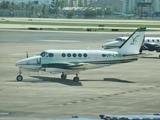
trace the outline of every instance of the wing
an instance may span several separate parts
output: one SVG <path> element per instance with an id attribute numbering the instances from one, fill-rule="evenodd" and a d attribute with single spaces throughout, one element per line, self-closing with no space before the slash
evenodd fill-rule
<path id="1" fill-rule="evenodd" d="M 90 68 L 90 64 L 86 63 L 76 62 L 52 62 L 48 63 L 42 63 L 42 68 L 56 68 L 63 69 L 72 70 L 85 69 L 83 70 L 88 69 Z"/>

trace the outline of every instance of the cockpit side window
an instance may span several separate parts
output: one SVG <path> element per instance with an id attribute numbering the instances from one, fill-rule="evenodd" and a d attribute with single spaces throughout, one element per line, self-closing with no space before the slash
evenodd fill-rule
<path id="1" fill-rule="evenodd" d="M 124 42 L 125 39 L 119 38 L 118 38 L 114 41 Z"/>
<path id="2" fill-rule="evenodd" d="M 54 54 L 53 53 L 49 53 L 49 57 L 54 57 Z"/>
<path id="3" fill-rule="evenodd" d="M 42 57 L 53 57 L 55 55 L 52 53 L 43 52 L 39 55 Z"/>
<path id="4" fill-rule="evenodd" d="M 122 39 L 118 38 L 114 41 L 120 41 Z"/>

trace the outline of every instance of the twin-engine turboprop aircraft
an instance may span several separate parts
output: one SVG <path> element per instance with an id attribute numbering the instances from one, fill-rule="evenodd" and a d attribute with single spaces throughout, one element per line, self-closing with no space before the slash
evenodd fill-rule
<path id="1" fill-rule="evenodd" d="M 83 71 L 91 69 L 99 68 L 116 64 L 132 62 L 138 60 L 138 58 L 139 50 L 142 44 L 144 37 L 144 32 L 146 28 L 139 28 L 117 49 L 106 51 L 108 50 L 46 50 L 39 54 L 39 55 L 31 57 L 18 61 L 15 65 L 19 67 L 19 74 L 17 77 L 17 81 L 22 81 L 23 79 L 22 75 L 21 74 L 23 70 L 31 72 L 37 72 L 41 71 L 53 73 L 62 73 L 61 77 L 62 79 L 66 79 L 68 74 L 77 74 L 75 75 L 77 76 L 72 79 L 78 83 L 79 79 L 78 75 L 80 71 Z"/>

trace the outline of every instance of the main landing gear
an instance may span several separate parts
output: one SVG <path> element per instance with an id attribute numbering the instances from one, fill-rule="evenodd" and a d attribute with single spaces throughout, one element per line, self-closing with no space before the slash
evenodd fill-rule
<path id="1" fill-rule="evenodd" d="M 75 82 L 79 82 L 79 78 L 77 73 L 76 75 L 77 76 L 73 78 L 74 83 Z"/>
<path id="2" fill-rule="evenodd" d="M 16 78 L 17 81 L 22 81 L 23 79 L 23 77 L 21 75 L 22 71 L 21 73 L 21 68 L 19 68 L 19 74 Z"/>
<path id="3" fill-rule="evenodd" d="M 66 75 L 63 73 L 62 72 L 61 79 L 64 79 L 64 81 L 67 77 L 67 75 Z"/>
<path id="4" fill-rule="evenodd" d="M 75 82 L 79 82 L 79 78 L 77 73 L 76 75 L 77 76 L 73 78 L 74 83 Z M 61 79 L 65 80 L 67 77 L 67 75 L 66 75 L 63 73 L 62 72 Z"/>

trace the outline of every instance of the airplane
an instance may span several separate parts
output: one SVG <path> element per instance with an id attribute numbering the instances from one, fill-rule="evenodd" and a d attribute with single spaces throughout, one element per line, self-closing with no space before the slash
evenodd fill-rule
<path id="1" fill-rule="evenodd" d="M 145 115 L 99 115 L 101 119 L 108 120 L 160 120 L 160 114 L 152 114 L 154 115 L 147 114 L 149 115 L 145 114 L 147 115 L 143 114 Z"/>
<path id="2" fill-rule="evenodd" d="M 38 55 L 32 57 L 28 57 L 17 62 L 16 63 L 15 65 L 19 67 L 19 75 L 16 77 L 17 81 L 22 81 L 23 79 L 22 75 L 22 71 L 37 72 L 42 71 L 46 72 L 50 72 L 52 74 L 57 73 L 61 73 L 61 79 L 66 79 L 68 74 L 76 74 L 76 77 L 73 78 L 73 81 L 77 82 L 80 80 L 79 79 L 78 75 L 80 71 L 83 71 L 91 69 L 99 68 L 112 65 L 131 62 L 138 60 L 138 58 L 139 50 L 142 44 L 144 37 L 144 33 L 146 29 L 147 28 L 138 28 L 119 48 L 112 50 L 106 51 L 108 50 L 88 50 L 90 49 L 82 50 L 45 50 Z"/>
<path id="3" fill-rule="evenodd" d="M 156 50 L 156 52 L 160 52 L 160 37 L 145 37 L 145 39 L 142 46 L 142 50 L 147 50 L 152 51 Z M 127 39 L 129 37 L 119 37 L 117 38 L 116 39 L 116 40 L 109 42 L 106 43 L 102 45 L 102 48 L 107 49 L 111 49 L 116 48 L 123 44 Z"/>
<path id="4" fill-rule="evenodd" d="M 54 120 L 160 120 L 160 114 L 152 114 L 154 115 L 148 114 L 149 115 L 145 114 L 147 115 L 144 114 L 140 115 L 142 114 L 136 115 L 127 115 L 123 114 L 125 115 L 99 115 L 100 118 L 99 119 L 97 118 L 80 118 L 77 116 L 72 116 L 72 118 L 68 118 L 56 119 Z"/>

